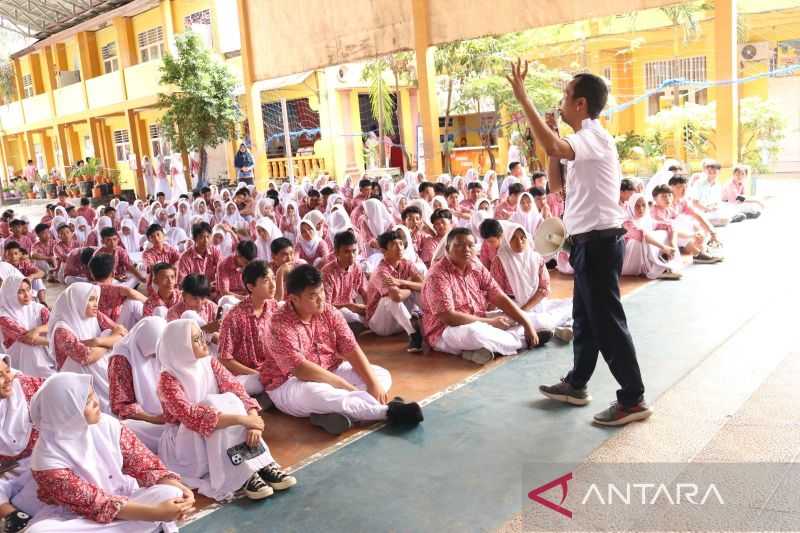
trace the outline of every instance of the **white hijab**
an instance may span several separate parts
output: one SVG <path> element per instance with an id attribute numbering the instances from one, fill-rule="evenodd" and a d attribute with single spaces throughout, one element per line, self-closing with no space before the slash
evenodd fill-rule
<path id="1" fill-rule="evenodd" d="M 15 267 L 9 263 L 0 260 L 0 284 L 2 284 L 4 280 L 10 277 L 16 276 L 21 277 L 25 276 Z"/>
<path id="2" fill-rule="evenodd" d="M 392 228 L 395 231 L 401 231 L 404 236 L 405 244 L 402 258 L 412 263 L 417 271 L 423 276 L 427 273 L 427 268 L 416 252 L 410 231 L 405 225 L 397 225 Z"/>
<path id="3" fill-rule="evenodd" d="M 29 407 L 19 379 L 15 376 L 12 382 L 12 392 L 8 398 L 0 399 L 0 455 L 11 456 L 17 456 L 27 447 L 33 427 L 30 420 Z M 1 359 L 10 367 L 10 361 L 7 355 L 0 355 Z M 13 369 L 14 374 L 19 373 Z"/>
<path id="4" fill-rule="evenodd" d="M 313 220 L 305 218 L 300 222 L 297 231 L 297 243 L 302 249 L 306 257 L 313 257 L 316 253 L 320 243 L 321 243 L 322 239 L 314 224 Z M 312 235 L 310 240 L 305 240 L 302 235 L 301 226 L 305 225 L 310 228 Z"/>
<path id="5" fill-rule="evenodd" d="M 120 446 L 121 423 L 112 416 L 101 413 L 99 423 L 89 425 L 83 414 L 92 384 L 92 376 L 67 372 L 61 372 L 48 378 L 31 400 L 30 411 L 33 424 L 40 434 L 32 455 L 31 464 L 32 470 L 70 469 L 82 479 L 114 495 L 128 496 L 139 487 L 135 479 L 123 473 L 123 458 Z"/>
<path id="6" fill-rule="evenodd" d="M 384 204 L 379 200 L 374 198 L 370 198 L 363 203 L 367 225 L 374 238 L 390 229 L 395 221 Z"/>
<path id="7" fill-rule="evenodd" d="M 179 251 L 183 251 L 185 249 L 186 241 L 189 241 L 189 238 L 185 230 L 181 227 L 176 226 L 168 229 L 166 233 L 169 244 L 174 247 Z"/>
<path id="8" fill-rule="evenodd" d="M 217 394 L 219 391 L 215 376 L 211 367 L 211 357 L 209 356 L 197 359 L 192 348 L 192 328 L 196 325 L 194 320 L 188 319 L 179 319 L 169 323 L 165 328 L 157 348 L 157 357 L 162 366 L 163 371 L 167 372 L 179 381 L 183 388 L 188 401 L 194 404 L 202 402 L 209 394 Z"/>
<path id="9" fill-rule="evenodd" d="M 155 356 L 159 340 L 167 324 L 163 318 L 156 316 L 149 316 L 143 318 L 130 330 L 128 334 L 117 342 L 111 351 L 112 355 L 121 355 L 127 359 L 132 370 L 134 391 L 137 401 L 148 414 L 158 415 L 162 414 L 162 406 L 157 395 L 157 386 L 162 366 Z"/>
<path id="10" fill-rule="evenodd" d="M 40 325 L 39 322 L 43 305 L 32 300 L 29 304 L 24 306 L 19 303 L 18 296 L 18 292 L 21 284 L 27 280 L 30 286 L 30 280 L 20 275 L 14 275 L 4 279 L 0 291 L 0 314 L 11 318 L 27 330 L 29 330 Z"/>
<path id="11" fill-rule="evenodd" d="M 60 327 L 65 327 L 73 333 L 78 340 L 86 340 L 98 337 L 101 331 L 97 317 L 87 318 L 85 312 L 89 299 L 93 295 L 99 299 L 100 293 L 100 287 L 86 282 L 76 282 L 67 287 L 58 298 L 55 303 L 49 322 L 48 339 L 51 353 L 55 353 L 55 331 Z"/>
<path id="12" fill-rule="evenodd" d="M 518 305 L 524 305 L 531 298 L 538 288 L 539 276 L 539 254 L 533 250 L 531 236 L 523 226 L 515 223 L 504 224 L 502 240 L 497 255 L 504 269 L 515 299 Z M 527 239 L 526 248 L 520 253 L 516 253 L 511 249 L 510 242 L 513 236 L 519 230 L 525 232 Z"/>
<path id="13" fill-rule="evenodd" d="M 101 231 L 106 228 L 114 226 L 110 217 L 103 215 L 98 218 L 96 224 L 96 228 L 97 242 L 102 243 Z"/>
<path id="14" fill-rule="evenodd" d="M 331 238 L 334 238 L 339 233 L 353 228 L 352 222 L 344 207 L 340 206 L 334 208 L 331 212 L 328 225 Z"/>
<path id="15" fill-rule="evenodd" d="M 521 225 L 527 231 L 529 235 L 533 235 L 542 219 L 532 195 L 528 191 L 521 194 L 516 207 L 515 213 L 511 216 L 510 221 Z M 530 208 L 527 212 L 522 209 L 522 199 L 527 196 L 530 201 Z"/>
<path id="16" fill-rule="evenodd" d="M 240 215 L 237 205 L 232 201 L 228 201 L 224 206 L 224 210 L 223 221 L 228 224 L 234 229 L 240 229 L 247 226 L 247 224 L 243 217 Z M 234 206 L 234 213 L 229 215 L 228 211 L 230 206 Z"/>
<path id="17" fill-rule="evenodd" d="M 126 219 L 122 221 L 119 236 L 121 242 L 129 254 L 134 254 L 140 252 L 141 237 L 139 233 L 136 224 L 130 219 Z M 123 228 L 127 228 L 131 231 L 130 235 L 125 235 Z"/>
<path id="18" fill-rule="evenodd" d="M 176 226 L 182 228 L 187 234 L 191 232 L 191 228 L 193 215 L 193 211 L 187 200 L 181 200 L 178 204 Z M 186 205 L 186 213 L 181 213 L 181 207 Z"/>
<path id="19" fill-rule="evenodd" d="M 654 224 L 647 208 L 647 203 L 643 194 L 639 193 L 635 193 L 631 195 L 626 203 L 626 213 L 628 218 L 638 229 L 646 231 L 652 231 Z M 643 200 L 645 203 L 645 214 L 638 218 L 635 213 L 635 208 L 636 204 L 639 200 Z"/>
<path id="20" fill-rule="evenodd" d="M 470 218 L 470 222 L 469 227 L 478 244 L 482 241 L 479 228 L 481 223 L 486 219 L 490 219 L 494 217 L 494 213 L 491 207 L 491 202 L 486 198 L 480 198 L 476 204 L 473 212 Z M 486 203 L 490 206 L 488 210 L 479 209 L 479 206 Z"/>
<path id="21" fill-rule="evenodd" d="M 271 259 L 271 251 L 270 246 L 272 241 L 283 236 L 283 235 L 280 229 L 270 217 L 261 217 L 256 223 L 256 228 L 260 228 L 264 230 L 268 236 L 266 240 L 261 237 L 256 230 L 256 236 L 255 243 L 258 251 L 257 256 L 259 260 L 270 261 Z"/>
<path id="22" fill-rule="evenodd" d="M 79 245 L 83 246 L 90 232 L 88 222 L 85 217 L 81 216 L 77 216 L 75 224 L 75 237 Z M 85 229 L 81 230 L 80 227 L 85 226 Z"/>
<path id="23" fill-rule="evenodd" d="M 213 228 L 212 235 L 212 239 L 214 235 L 220 235 L 223 237 L 223 241 L 220 245 L 215 245 L 219 251 L 222 258 L 230 256 L 233 252 L 233 239 L 230 234 L 218 225 Z"/>

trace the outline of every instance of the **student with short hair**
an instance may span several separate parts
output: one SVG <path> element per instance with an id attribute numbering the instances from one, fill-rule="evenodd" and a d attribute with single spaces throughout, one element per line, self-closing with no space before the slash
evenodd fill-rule
<path id="1" fill-rule="evenodd" d="M 420 332 L 418 298 L 422 286 L 423 278 L 412 263 L 403 258 L 404 242 L 399 232 L 392 230 L 378 236 L 378 243 L 383 252 L 383 257 L 370 279 L 367 290 L 367 306 L 366 315 L 368 327 L 378 336 L 390 336 L 405 330 L 409 337 L 407 352 L 422 352 L 422 336 Z"/>
<path id="2" fill-rule="evenodd" d="M 202 274 L 191 274 L 180 282 L 180 296 L 177 302 L 170 307 L 166 317 L 168 321 L 184 318 L 184 313 L 191 311 L 197 313 L 204 323 L 201 327 L 205 333 L 212 334 L 218 330 L 217 313 L 219 306 L 210 299 L 211 288 L 207 278 Z"/>
<path id="3" fill-rule="evenodd" d="M 503 238 L 504 228 L 500 221 L 490 218 L 481 222 L 479 229 L 482 242 L 479 255 L 479 259 L 485 268 L 490 269 L 493 260 L 496 256 Z"/>
<path id="4" fill-rule="evenodd" d="M 220 253 L 212 244 L 212 228 L 210 224 L 206 222 L 199 222 L 192 225 L 192 235 L 193 245 L 186 249 L 181 255 L 177 265 L 177 272 L 179 282 L 192 273 L 203 274 L 212 285 L 212 290 L 216 274 L 217 267 L 221 259 Z"/>
<path id="5" fill-rule="evenodd" d="M 57 229 L 58 241 L 54 243 L 53 250 L 56 260 L 56 279 L 61 283 L 65 283 L 64 276 L 65 278 L 64 269 L 67 258 L 71 251 L 79 247 L 79 243 L 75 236 L 71 227 L 67 224 L 61 224 Z"/>
<path id="6" fill-rule="evenodd" d="M 528 317 L 502 290 L 486 268 L 479 262 L 475 261 L 475 239 L 467 228 L 454 228 L 449 233 L 446 243 L 446 256 L 434 263 L 422 287 L 423 330 L 428 344 L 440 352 L 456 354 L 477 364 L 486 364 L 495 358 L 495 352 L 507 356 L 527 347 L 539 345 L 540 339 Z M 503 314 L 490 316 L 486 313 L 490 306 L 498 307 Z"/>
<path id="7" fill-rule="evenodd" d="M 91 275 L 89 271 L 88 264 L 95 252 L 95 248 L 91 247 L 82 247 L 71 250 L 64 264 L 64 283 L 68 286 L 76 282 L 89 282 Z"/>
<path id="8" fill-rule="evenodd" d="M 32 245 L 30 252 L 30 257 L 36 266 L 45 273 L 45 277 L 51 282 L 55 282 L 55 274 L 57 266 L 57 260 L 54 249 L 55 244 L 49 225 L 40 223 L 33 229 L 38 238 L 37 242 Z"/>
<path id="9" fill-rule="evenodd" d="M 98 306 L 99 310 L 113 321 L 131 329 L 143 315 L 143 307 L 146 297 L 134 289 L 114 282 L 113 276 L 114 260 L 112 256 L 100 253 L 93 256 L 89 263 L 89 267 L 93 281 L 101 288 Z"/>
<path id="10" fill-rule="evenodd" d="M 418 206 L 414 205 L 410 205 L 404 209 L 401 215 L 404 226 L 409 230 L 412 240 L 409 244 L 413 246 L 416 253 L 426 266 L 429 266 L 436 247 L 436 240 L 425 225 L 422 212 Z"/>
<path id="11" fill-rule="evenodd" d="M 748 218 L 758 218 L 765 207 L 764 203 L 756 198 L 751 196 L 745 195 L 745 188 L 744 181 L 750 174 L 751 170 L 749 166 L 742 164 L 738 164 L 733 167 L 731 180 L 722 190 L 722 201 L 737 206 L 740 213 L 744 214 Z"/>
<path id="12" fill-rule="evenodd" d="M 131 260 L 125 249 L 120 245 L 117 230 L 112 227 L 106 227 L 100 231 L 101 246 L 95 250 L 95 255 L 103 253 L 112 255 L 114 259 L 113 277 L 118 282 L 128 287 L 133 288 L 140 282 L 144 283 L 146 279 Z"/>
<path id="13" fill-rule="evenodd" d="M 28 224 L 26 220 L 20 219 L 12 219 L 9 226 L 10 230 L 10 235 L 8 239 L 16 241 L 29 255 L 34 244 L 34 238 L 28 232 Z"/>
<path id="14" fill-rule="evenodd" d="M 259 379 L 259 367 L 267 359 L 266 340 L 269 334 L 269 322 L 279 305 L 275 298 L 275 277 L 267 262 L 256 260 L 248 264 L 243 271 L 243 283 L 248 292 L 248 296 L 228 312 L 222 322 L 219 334 L 219 360 L 239 381 L 250 395 L 262 394 L 265 390 Z"/>
<path id="15" fill-rule="evenodd" d="M 370 364 L 342 315 L 331 305 L 326 303 L 321 274 L 312 265 L 299 265 L 287 277 L 287 302 L 273 316 L 266 341 L 268 357 L 261 366 L 260 375 L 262 383 L 270 398 L 278 409 L 287 414 L 298 417 L 311 417 L 311 422 L 332 434 L 339 434 L 350 428 L 354 422 L 387 420 L 391 423 L 414 424 L 421 422 L 423 418 L 421 409 L 417 403 L 405 403 L 399 399 L 389 401 L 388 390 L 391 385 L 391 376 L 385 369 Z"/>
<path id="16" fill-rule="evenodd" d="M 167 263 L 173 265 L 176 269 L 181 255 L 176 248 L 169 244 L 165 233 L 161 225 L 153 223 L 149 226 L 146 232 L 146 237 L 151 246 L 142 254 L 142 260 L 148 275 L 148 283 L 147 281 L 148 292 L 152 287 L 152 269 L 155 264 L 160 263 Z"/>
<path id="17" fill-rule="evenodd" d="M 6 240 L 4 247 L 4 257 L 5 261 L 15 268 L 26 278 L 30 280 L 32 288 L 36 295 L 39 302 L 46 305 L 46 289 L 43 282 L 44 272 L 36 267 L 27 257 L 23 247 L 16 240 Z"/>
<path id="18" fill-rule="evenodd" d="M 287 275 L 296 265 L 305 264 L 304 260 L 297 258 L 293 244 L 287 239 L 282 237 L 273 240 L 270 246 L 272 257 L 268 264 L 275 275 L 276 285 L 276 300 L 283 301 L 285 293 L 285 280 Z"/>
<path id="19" fill-rule="evenodd" d="M 152 267 L 152 276 L 155 290 L 151 290 L 148 297 L 143 306 L 143 316 L 158 316 L 166 319 L 170 309 L 180 301 L 181 293 L 177 286 L 177 281 L 176 270 L 174 266 L 168 263 L 158 263 Z"/>
<path id="20" fill-rule="evenodd" d="M 366 311 L 367 292 L 366 287 L 366 277 L 357 260 L 358 256 L 358 241 L 353 231 L 347 230 L 334 235 L 334 260 L 327 262 L 321 270 L 326 297 L 326 301 L 335 307 L 344 317 L 348 324 L 363 324 Z"/>
<path id="21" fill-rule="evenodd" d="M 511 183 L 508 188 L 508 195 L 505 200 L 499 202 L 495 208 L 495 219 L 500 220 L 507 220 L 511 218 L 516 211 L 518 202 L 521 195 L 525 189 L 522 183 Z"/>
<path id="22" fill-rule="evenodd" d="M 255 243 L 248 240 L 243 240 L 238 243 L 236 247 L 236 253 L 222 260 L 218 265 L 216 275 L 216 289 L 220 297 L 231 295 L 238 298 L 244 297 L 247 293 L 242 280 L 242 272 L 244 267 L 251 261 L 255 259 L 257 251 Z"/>

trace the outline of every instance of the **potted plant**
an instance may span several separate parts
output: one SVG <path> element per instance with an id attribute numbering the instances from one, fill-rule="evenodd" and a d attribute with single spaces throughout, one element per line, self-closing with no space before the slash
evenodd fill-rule
<path id="1" fill-rule="evenodd" d="M 15 187 L 21 198 L 22 197 L 26 197 L 29 199 L 34 199 L 34 194 L 31 190 L 30 184 L 24 179 L 18 179 L 15 183 Z"/>

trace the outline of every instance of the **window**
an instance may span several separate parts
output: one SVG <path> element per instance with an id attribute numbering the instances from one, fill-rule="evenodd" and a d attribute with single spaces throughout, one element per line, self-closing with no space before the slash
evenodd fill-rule
<path id="1" fill-rule="evenodd" d="M 83 137 L 84 145 L 84 151 L 85 157 L 94 157 L 95 155 L 94 149 L 91 138 L 89 135 Z M 75 159 L 79 158 L 79 154 L 74 154 Z"/>
<path id="2" fill-rule="evenodd" d="M 115 42 L 111 42 L 101 48 L 101 54 L 104 67 L 105 74 L 117 71 L 119 68 Z"/>
<path id="3" fill-rule="evenodd" d="M 184 17 L 184 26 L 185 30 L 193 32 L 199 36 L 206 46 L 207 48 L 211 49 L 213 44 L 212 42 L 211 19 L 211 13 L 209 9 L 205 9 L 191 14 Z"/>
<path id="4" fill-rule="evenodd" d="M 27 74 L 23 76 L 23 97 L 26 98 L 31 97 L 35 94 L 33 85 L 32 76 L 31 74 Z"/>
<path id="5" fill-rule="evenodd" d="M 707 80 L 706 73 L 706 56 L 697 56 L 695 57 L 656 61 L 645 63 L 646 90 L 652 90 L 658 88 L 662 82 L 672 79 L 685 79 L 691 81 L 701 82 Z"/>
<path id="6" fill-rule="evenodd" d="M 141 62 L 145 62 L 160 59 L 164 54 L 163 29 L 159 26 L 138 34 L 138 43 Z"/>
<path id="7" fill-rule="evenodd" d="M 445 127 L 445 123 L 446 117 L 439 117 L 439 127 L 441 128 Z M 448 121 L 448 127 L 452 127 L 453 125 L 453 117 L 451 116 Z"/>
<path id="8" fill-rule="evenodd" d="M 610 67 L 605 67 L 603 70 L 603 76 L 608 83 L 610 84 L 610 83 L 612 79 L 612 68 Z"/>
<path id="9" fill-rule="evenodd" d="M 157 124 L 151 124 L 149 127 L 149 134 L 151 146 L 151 152 L 154 157 L 160 156 L 164 153 L 162 142 L 162 134 L 160 126 Z"/>
<path id="10" fill-rule="evenodd" d="M 115 130 L 113 133 L 113 138 L 115 149 L 116 161 L 120 162 L 127 161 L 127 157 L 130 150 L 130 144 L 128 130 Z"/>

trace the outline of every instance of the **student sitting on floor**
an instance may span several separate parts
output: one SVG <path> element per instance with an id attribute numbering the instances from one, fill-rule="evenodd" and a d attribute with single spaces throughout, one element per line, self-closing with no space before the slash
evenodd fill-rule
<path id="1" fill-rule="evenodd" d="M 550 300 L 550 278 L 543 257 L 534 250 L 530 234 L 520 224 L 512 223 L 505 228 L 502 242 L 499 251 L 492 264 L 491 273 L 501 288 L 528 316 L 538 332 L 541 344 L 549 333 L 542 333 L 553 331 L 556 337 L 565 342 L 569 342 L 573 338 L 572 325 L 572 299 Z"/>
<path id="2" fill-rule="evenodd" d="M 41 533 L 83 532 L 126 533 L 150 531 L 174 532 L 178 530 L 174 522 L 182 519 L 193 510 L 194 498 L 191 490 L 181 483 L 179 477 L 166 469 L 158 457 L 145 447 L 133 432 L 113 417 L 101 412 L 91 376 L 67 372 L 55 375 L 48 379 L 34 396 L 30 406 L 31 421 L 40 434 L 31 458 L 32 474 L 37 483 L 39 499 L 47 505 L 31 521 L 28 532 Z"/>
<path id="3" fill-rule="evenodd" d="M 148 292 L 152 289 L 153 284 L 152 273 L 152 268 L 159 263 L 168 263 L 177 269 L 177 265 L 180 259 L 180 252 L 167 242 L 167 238 L 163 229 L 159 224 L 151 224 L 146 231 L 146 236 L 151 246 L 142 254 L 142 259 L 145 269 L 148 274 Z"/>
<path id="4" fill-rule="evenodd" d="M 436 209 L 431 216 L 431 221 L 435 234 L 433 241 L 435 245 L 429 261 L 426 265 L 429 269 L 434 260 L 434 256 L 441 242 L 445 239 L 447 234 L 454 225 L 453 214 L 449 209 Z"/>
<path id="5" fill-rule="evenodd" d="M 177 274 L 179 282 L 192 273 L 205 275 L 207 279 L 212 286 L 212 293 L 216 287 L 213 286 L 218 265 L 221 260 L 219 249 L 211 245 L 212 229 L 210 225 L 206 222 L 200 222 L 192 225 L 192 235 L 193 245 L 183 252 L 178 262 L 178 270 Z"/>
<path id="6" fill-rule="evenodd" d="M 5 261 L 15 268 L 26 278 L 31 282 L 32 288 L 36 294 L 38 301 L 43 304 L 46 304 L 46 290 L 43 283 L 44 272 L 34 266 L 32 262 L 25 258 L 25 253 L 23 248 L 17 241 L 11 240 L 5 242 L 4 249 L 4 255 Z"/>
<path id="7" fill-rule="evenodd" d="M 166 319 L 170 308 L 179 302 L 181 295 L 181 291 L 177 288 L 176 279 L 176 270 L 174 266 L 168 263 L 157 263 L 151 270 L 154 286 L 154 290 L 150 290 L 150 294 L 143 306 L 143 316 L 158 316 Z"/>
<path id="8" fill-rule="evenodd" d="M 447 353 L 459 354 L 465 359 L 484 365 L 493 359 L 496 352 L 505 355 L 515 354 L 522 349 L 539 345 L 540 340 L 529 318 L 503 292 L 486 268 L 477 261 L 475 255 L 475 239 L 467 228 L 455 228 L 450 231 L 446 243 L 446 256 L 435 262 L 424 283 L 422 291 L 423 329 L 428 344 L 436 350 Z M 491 304 L 500 309 L 502 314 L 487 316 L 487 310 Z"/>
<path id="9" fill-rule="evenodd" d="M 289 272 L 299 264 L 305 264 L 304 260 L 297 257 L 295 253 L 294 247 L 288 239 L 281 237 L 271 242 L 270 246 L 272 257 L 268 265 L 275 275 L 276 285 L 276 301 L 283 301 L 285 294 L 285 281 Z"/>
<path id="10" fill-rule="evenodd" d="M 190 274 L 181 283 L 180 297 L 169 309 L 167 316 L 168 322 L 182 317 L 185 312 L 190 311 L 196 312 L 205 324 L 201 329 L 209 335 L 218 332 L 219 324 L 217 320 L 218 310 L 218 305 L 210 299 L 211 287 L 206 277 L 201 274 Z"/>
<path id="11" fill-rule="evenodd" d="M 270 319 L 278 308 L 278 303 L 275 299 L 275 276 L 266 262 L 257 260 L 248 264 L 243 271 L 243 281 L 249 295 L 227 313 L 220 327 L 219 336 L 219 361 L 238 379 L 249 395 L 257 395 L 263 393 L 264 389 L 259 379 L 259 368 L 267 357 L 266 348 Z"/>
<path id="12" fill-rule="evenodd" d="M 5 523 L 3 533 L 16 533 L 23 530 L 31 518 L 43 505 L 36 496 L 37 487 L 30 470 L 30 456 L 38 437 L 38 431 L 32 427 L 29 411 L 29 404 L 34 394 L 42 385 L 44 378 L 29 376 L 12 367 L 7 356 L 0 356 L 0 426 L 3 430 L 0 434 L 0 464 L 9 465 L 17 464 L 0 476 L 0 519 L 4 519 Z"/>
<path id="13" fill-rule="evenodd" d="M 671 225 L 663 222 L 655 222 L 649 216 L 647 204 L 642 194 L 634 193 L 629 199 L 626 209 L 628 217 L 623 225 L 626 231 L 625 237 L 625 252 L 623 257 L 622 274 L 632 276 L 644 275 L 650 279 L 656 279 L 677 280 L 681 278 L 680 270 L 682 266 L 682 262 L 677 241 L 677 234 Z"/>
<path id="14" fill-rule="evenodd" d="M 49 310 L 32 299 L 30 281 L 18 275 L 12 275 L 3 280 L 0 289 L 0 332 L 4 347 L 9 355 L 12 366 L 19 371 L 29 376 L 46 378 L 55 372 L 55 361 L 49 350 L 49 344 L 47 340 L 48 323 L 50 315 Z"/>
<path id="15" fill-rule="evenodd" d="M 247 240 L 242 240 L 236 246 L 236 253 L 220 261 L 217 269 L 216 278 L 216 283 L 217 293 L 222 297 L 229 295 L 239 298 L 243 297 L 247 294 L 242 281 L 242 272 L 244 267 L 257 256 L 257 248 L 254 242 Z"/>
<path id="16" fill-rule="evenodd" d="M 90 278 L 90 274 L 88 265 L 95 252 L 95 248 L 91 247 L 86 247 L 82 248 L 77 248 L 70 251 L 64 264 L 64 282 L 67 286 L 77 282 L 88 282 Z"/>
<path id="17" fill-rule="evenodd" d="M 45 273 L 45 277 L 51 282 L 55 281 L 57 259 L 54 251 L 55 241 L 53 240 L 49 225 L 40 223 L 33 229 L 39 240 L 32 245 L 30 255 L 31 259 L 37 267 Z"/>
<path id="18" fill-rule="evenodd" d="M 499 220 L 489 218 L 480 223 L 479 229 L 482 242 L 479 257 L 481 263 L 486 269 L 490 269 L 492 263 L 496 256 L 503 238 L 503 226 Z"/>
<path id="19" fill-rule="evenodd" d="M 101 230 L 100 235 L 102 243 L 101 247 L 96 249 L 95 254 L 108 254 L 113 256 L 114 262 L 113 276 L 118 282 L 131 288 L 135 288 L 138 283 L 143 283 L 147 280 L 133 263 L 123 246 L 119 242 L 118 232 L 112 227 L 107 227 Z"/>
<path id="20" fill-rule="evenodd" d="M 147 298 L 136 290 L 121 284 L 116 284 L 113 279 L 114 259 L 110 254 L 98 254 L 93 256 L 89 263 L 89 267 L 93 280 L 100 288 L 99 311 L 106 315 L 114 322 L 129 328 L 133 327 L 143 315 L 143 305 Z"/>
<path id="21" fill-rule="evenodd" d="M 157 384 L 161 369 L 155 355 L 157 343 L 167 324 L 163 318 L 152 316 L 141 319 L 127 335 L 113 346 L 109 362 L 108 371 L 111 412 L 120 420 L 125 420 L 125 423 L 150 450 L 157 453 L 160 436 L 164 428 L 162 408 L 157 395 Z"/>
<path id="22" fill-rule="evenodd" d="M 193 320 L 181 319 L 168 324 L 158 343 L 157 357 L 163 368 L 158 383 L 158 394 L 163 407 L 166 427 L 160 439 L 159 455 L 168 467 L 182 475 L 186 484 L 208 497 L 219 501 L 231 498 L 234 492 L 242 488 L 249 499 L 259 500 L 272 496 L 273 490 L 285 490 L 296 484 L 296 479 L 282 472 L 262 438 L 264 424 L 258 403 L 248 395 L 242 386 L 217 358 L 210 357 L 204 336 Z M 243 444 L 252 452 L 251 458 L 235 463 L 228 454 L 230 448 Z"/>
<path id="23" fill-rule="evenodd" d="M 321 233 L 316 228 L 314 222 L 308 214 L 299 224 L 299 234 L 296 241 L 297 251 L 297 256 L 306 262 L 317 267 L 323 259 L 331 252 Z"/>
<path id="24" fill-rule="evenodd" d="M 720 247 L 721 243 L 713 225 L 700 213 L 694 209 L 686 195 L 687 187 L 687 178 L 681 174 L 671 177 L 668 184 L 673 196 L 671 212 L 665 212 L 663 208 L 655 206 L 651 207 L 651 216 L 656 219 L 672 218 L 672 224 L 681 232 L 692 234 L 699 232 L 703 234 L 704 240 L 711 247 Z"/>
<path id="25" fill-rule="evenodd" d="M 348 230 L 339 233 L 334 236 L 334 247 L 335 259 L 327 263 L 321 270 L 326 297 L 326 301 L 338 309 L 352 328 L 352 324 L 363 324 L 366 311 L 367 292 L 366 287 L 366 278 L 361 267 L 357 264 L 358 248 L 358 241 L 354 233 Z"/>
<path id="26" fill-rule="evenodd" d="M 59 239 L 54 245 L 53 249 L 56 260 L 56 280 L 61 283 L 65 283 L 65 279 L 64 270 L 66 262 L 70 252 L 79 247 L 79 243 L 69 225 L 65 224 L 61 224 L 57 229 Z"/>
<path id="27" fill-rule="evenodd" d="M 422 352 L 422 336 L 420 332 L 418 298 L 422 285 L 423 279 L 412 263 L 402 257 L 405 245 L 400 232 L 392 230 L 378 236 L 378 243 L 383 253 L 383 257 L 370 278 L 367 290 L 367 307 L 366 314 L 368 326 L 378 336 L 389 336 L 404 331 L 409 335 L 408 352 Z"/>
<path id="28" fill-rule="evenodd" d="M 722 201 L 737 206 L 740 213 L 744 214 L 748 218 L 758 218 L 765 207 L 763 202 L 753 197 L 745 196 L 745 190 L 744 181 L 750 174 L 750 166 L 739 164 L 733 168 L 732 176 L 730 181 L 722 190 Z"/>
<path id="29" fill-rule="evenodd" d="M 661 185 L 654 188 L 653 192 L 654 198 L 654 206 L 651 211 L 654 219 L 658 221 L 671 224 L 673 232 L 677 233 L 677 242 L 682 252 L 693 256 L 693 262 L 699 264 L 712 264 L 720 262 L 723 258 L 712 255 L 708 248 L 708 243 L 705 233 L 698 231 L 692 220 L 681 216 L 673 206 L 673 193 L 669 185 Z"/>
<path id="30" fill-rule="evenodd" d="M 387 420 L 391 423 L 420 423 L 423 418 L 420 406 L 415 403 L 406 403 L 398 398 L 389 402 L 388 390 L 391 386 L 391 376 L 387 370 L 370 364 L 342 315 L 331 305 L 326 303 L 321 274 L 312 265 L 299 265 L 287 277 L 287 302 L 273 315 L 267 341 L 267 357 L 260 369 L 261 380 L 275 406 L 284 413 L 298 417 L 311 417 L 311 423 L 333 434 L 339 434 L 350 428 L 354 422 Z"/>

